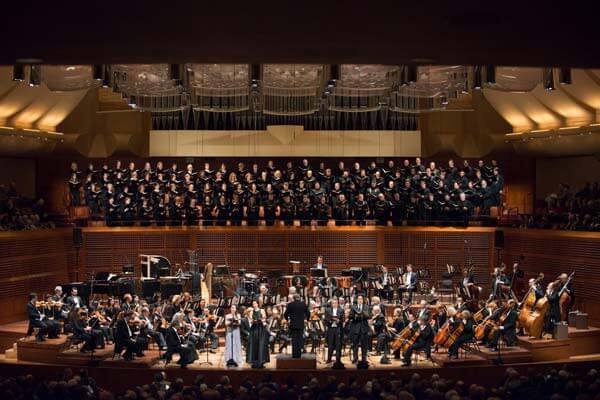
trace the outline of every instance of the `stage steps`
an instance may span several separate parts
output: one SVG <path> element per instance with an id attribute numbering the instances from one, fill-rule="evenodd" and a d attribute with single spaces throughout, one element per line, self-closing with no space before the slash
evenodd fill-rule
<path id="1" fill-rule="evenodd" d="M 98 89 L 99 111 L 110 111 L 127 110 L 131 110 L 131 108 L 123 98 L 120 93 L 113 92 L 111 88 L 102 88 L 102 87 Z"/>
<path id="2" fill-rule="evenodd" d="M 6 359 L 15 360 L 18 358 L 17 355 L 17 343 L 14 343 L 12 348 L 7 349 L 4 353 L 4 355 Z"/>

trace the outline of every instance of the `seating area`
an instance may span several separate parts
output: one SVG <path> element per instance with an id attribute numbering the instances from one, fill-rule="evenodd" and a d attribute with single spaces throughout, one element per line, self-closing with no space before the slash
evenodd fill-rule
<path id="1" fill-rule="evenodd" d="M 42 197 L 36 200 L 26 197 L 18 192 L 14 183 L 12 183 L 7 186 L 0 185 L 0 231 L 27 230 L 49 229 L 54 228 L 54 224 L 48 220 L 48 216 L 45 209 L 45 202 Z"/>

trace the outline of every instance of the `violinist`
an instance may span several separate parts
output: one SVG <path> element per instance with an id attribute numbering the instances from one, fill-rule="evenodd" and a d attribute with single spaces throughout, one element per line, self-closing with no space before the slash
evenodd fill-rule
<path id="1" fill-rule="evenodd" d="M 168 362 L 173 354 L 179 354 L 180 356 L 178 363 L 182 368 L 186 368 L 188 364 L 193 363 L 198 357 L 196 350 L 193 346 L 185 341 L 180 334 L 182 331 L 182 322 L 176 319 L 167 330 L 166 339 L 167 347 L 167 351 L 165 354 L 165 358 Z"/>
<path id="2" fill-rule="evenodd" d="M 123 295 L 123 297 L 121 305 L 121 310 L 125 312 L 128 312 L 133 310 L 134 308 L 132 295 L 128 293 L 127 293 Z"/>
<path id="3" fill-rule="evenodd" d="M 71 295 L 66 299 L 66 303 L 69 308 L 70 309 L 83 307 L 83 302 L 81 298 L 78 294 L 78 289 L 74 286 L 71 290 Z"/>
<path id="4" fill-rule="evenodd" d="M 424 350 L 427 358 L 431 358 L 431 345 L 433 338 L 433 331 L 427 320 L 423 318 L 419 318 L 417 328 L 413 332 L 413 337 L 417 336 L 413 344 L 410 345 L 404 353 L 404 358 L 402 366 L 410 366 L 411 362 L 412 352 L 416 350 Z"/>
<path id="5" fill-rule="evenodd" d="M 209 350 L 211 353 L 215 353 L 218 346 L 218 336 L 214 332 L 217 320 L 217 316 L 212 313 L 210 307 L 205 307 L 203 311 L 205 311 L 201 317 L 202 321 L 202 327 L 205 331 L 205 334 L 208 339 L 210 339 L 211 346 Z"/>
<path id="6" fill-rule="evenodd" d="M 195 349 L 202 347 L 207 339 L 206 336 L 206 331 L 203 323 L 200 317 L 196 317 L 193 309 L 188 309 L 176 315 L 183 315 L 182 324 L 180 325 L 181 329 L 184 333 L 179 334 L 185 337 L 192 347 L 197 348 Z"/>
<path id="7" fill-rule="evenodd" d="M 241 316 L 237 311 L 237 305 L 232 305 L 230 309 L 230 313 L 225 316 L 225 324 L 226 328 L 225 345 L 224 359 L 226 363 L 227 367 L 238 367 L 242 362 L 240 329 L 241 321 Z"/>
<path id="8" fill-rule="evenodd" d="M 122 357 L 127 361 L 132 361 L 134 353 L 139 355 L 143 355 L 141 344 L 134 335 L 130 325 L 130 321 L 133 321 L 134 315 L 133 311 L 129 311 L 127 312 L 121 311 L 117 318 L 115 334 L 115 353 L 121 353 L 125 348 L 125 352 Z"/>
<path id="9" fill-rule="evenodd" d="M 544 325 L 543 332 L 545 336 L 550 336 L 551 338 L 554 328 L 554 324 L 560 321 L 560 312 L 559 295 L 558 282 L 550 282 L 547 286 L 545 295 L 548 300 L 549 306 L 544 318 Z"/>
<path id="10" fill-rule="evenodd" d="M 81 308 L 70 314 L 70 322 L 73 332 L 73 336 L 84 341 L 84 345 L 81 347 L 80 352 L 90 352 L 94 350 L 99 346 L 104 349 L 104 340 L 101 331 L 94 329 L 89 323 L 91 319 L 88 317 L 88 313 L 85 308 Z"/>
<path id="11" fill-rule="evenodd" d="M 60 324 L 57 322 L 49 319 L 37 309 L 38 298 L 36 293 L 32 293 L 28 296 L 29 300 L 26 307 L 28 315 L 30 329 L 35 328 L 39 328 L 39 330 L 36 338 L 38 342 L 44 341 L 44 336 L 48 335 L 49 340 L 57 338 L 60 330 Z"/>
<path id="12" fill-rule="evenodd" d="M 505 314 L 503 321 L 493 336 L 490 342 L 490 346 L 493 351 L 497 351 L 498 342 L 501 336 L 503 336 L 505 340 L 507 347 L 513 346 L 516 342 L 516 323 L 518 319 L 517 303 L 512 299 L 508 301 L 508 309 Z"/>
<path id="13" fill-rule="evenodd" d="M 150 317 L 150 313 L 148 307 L 143 307 L 139 319 L 144 322 L 143 326 L 141 330 L 142 334 L 152 337 L 159 347 L 163 351 L 167 349 L 166 341 L 162 333 L 155 329 L 154 325 Z"/>
<path id="14" fill-rule="evenodd" d="M 68 310 L 65 303 L 65 296 L 62 288 L 60 285 L 55 287 L 53 295 L 51 299 L 54 304 L 53 310 L 53 314 L 54 320 L 65 320 L 68 315 Z"/>
<path id="15" fill-rule="evenodd" d="M 275 344 L 279 344 L 278 352 L 281 353 L 285 349 L 286 349 L 291 342 L 291 338 L 286 334 L 285 329 L 285 324 L 282 318 L 280 313 L 279 308 L 275 307 L 272 310 L 271 315 L 268 319 L 267 326 L 270 335 L 269 339 L 271 352 L 273 353 L 275 350 Z"/>
<path id="16" fill-rule="evenodd" d="M 452 330 L 458 329 L 458 326 L 462 325 L 462 330 L 459 335 L 449 348 L 448 351 L 450 358 L 458 358 L 458 352 L 463 343 L 473 340 L 474 336 L 474 323 L 471 312 L 467 310 L 463 310 L 457 314 L 456 318 L 452 326 Z"/>

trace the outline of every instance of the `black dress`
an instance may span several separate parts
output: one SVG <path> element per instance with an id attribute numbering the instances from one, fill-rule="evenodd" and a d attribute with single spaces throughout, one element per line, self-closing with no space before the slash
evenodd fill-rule
<path id="1" fill-rule="evenodd" d="M 252 321 L 250 329 L 247 352 L 246 355 L 246 362 L 252 365 L 253 368 L 261 368 L 266 363 L 270 361 L 269 354 L 269 333 L 263 323 L 267 321 L 261 321 L 262 317 L 261 310 L 253 310 L 252 315 Z"/>

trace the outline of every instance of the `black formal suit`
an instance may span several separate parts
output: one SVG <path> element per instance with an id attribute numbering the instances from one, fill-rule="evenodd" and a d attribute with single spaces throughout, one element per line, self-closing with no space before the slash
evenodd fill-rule
<path id="1" fill-rule="evenodd" d="M 177 331 L 174 327 L 169 327 L 167 330 L 165 339 L 167 347 L 167 351 L 165 354 L 165 358 L 168 362 L 170 360 L 173 354 L 179 354 L 180 356 L 179 364 L 182 366 L 192 363 L 198 358 L 198 356 L 193 345 L 188 344 L 184 343 L 181 337 Z"/>
<path id="2" fill-rule="evenodd" d="M 115 353 L 121 353 L 123 349 L 127 349 L 126 350 L 123 356 L 126 360 L 131 360 L 133 353 L 140 353 L 141 349 L 141 345 L 133 336 L 131 329 L 127 323 L 125 319 L 119 319 L 116 324 L 115 335 Z"/>
<path id="3" fill-rule="evenodd" d="M 405 279 L 404 286 L 404 290 L 408 291 L 408 300 L 410 304 L 412 302 L 413 294 L 417 289 L 418 279 L 418 274 L 414 271 L 409 273 L 409 272 L 405 273 L 404 277 Z M 402 293 L 400 293 L 400 297 L 402 297 Z"/>
<path id="4" fill-rule="evenodd" d="M 68 296 L 66 300 L 66 303 L 70 309 L 82 307 L 83 306 L 83 302 L 80 296 Z"/>
<path id="5" fill-rule="evenodd" d="M 462 344 L 473 339 L 474 335 L 474 324 L 472 318 L 465 321 L 459 320 L 454 324 L 453 329 L 456 329 L 459 324 L 463 323 L 463 329 L 460 335 L 450 347 L 449 350 L 449 354 L 453 356 L 458 356 L 458 351 Z"/>
<path id="6" fill-rule="evenodd" d="M 57 338 L 60 330 L 60 325 L 55 321 L 49 320 L 42 314 L 38 310 L 32 302 L 28 302 L 26 307 L 29 321 L 30 329 L 39 328 L 39 331 L 37 335 L 37 340 L 43 340 L 43 337 L 47 334 L 49 338 Z"/>
<path id="7" fill-rule="evenodd" d="M 404 354 L 404 362 L 407 366 L 411 364 L 411 357 L 413 351 L 423 349 L 428 359 L 431 355 L 431 344 L 434 336 L 432 328 L 428 323 L 423 327 L 419 327 L 420 333 L 418 337 L 413 344 L 409 346 Z"/>
<path id="8" fill-rule="evenodd" d="M 420 319 L 425 319 L 426 323 L 427 321 L 428 323 L 431 318 L 431 310 L 428 308 L 430 307 L 424 307 L 420 309 L 417 315 L 417 318 Z"/>
<path id="9" fill-rule="evenodd" d="M 320 268 L 318 267 L 320 266 L 316 263 L 315 263 L 312 268 L 315 269 L 323 269 L 327 269 L 327 264 L 323 263 L 324 264 L 321 264 Z"/>
<path id="10" fill-rule="evenodd" d="M 82 351 L 95 349 L 99 345 L 103 343 L 101 331 L 86 331 L 86 325 L 83 320 L 78 318 L 74 318 L 71 322 L 71 326 L 75 337 L 84 340 L 85 344 L 82 348 Z"/>
<path id="11" fill-rule="evenodd" d="M 292 354 L 293 358 L 300 358 L 303 346 L 304 321 L 309 319 L 310 315 L 307 305 L 301 301 L 297 300 L 288 304 L 284 316 L 289 322 L 290 332 L 292 340 Z"/>
<path id="12" fill-rule="evenodd" d="M 325 324 L 327 327 L 326 337 L 328 349 L 327 358 L 327 362 L 330 362 L 335 349 L 336 360 L 339 364 L 341 357 L 341 353 L 343 337 L 343 333 L 342 322 L 344 314 L 343 308 L 339 307 L 335 309 L 328 307 L 325 312 Z"/>
<path id="13" fill-rule="evenodd" d="M 365 304 L 360 305 L 354 304 L 351 309 L 350 318 L 352 322 L 351 327 L 353 353 L 353 362 L 356 362 L 358 355 L 358 347 L 360 344 L 361 350 L 361 361 L 366 362 L 367 353 L 369 344 L 370 332 L 370 328 L 368 323 L 370 316 L 369 307 Z"/>
<path id="14" fill-rule="evenodd" d="M 518 311 L 512 308 L 508 313 L 501 327 L 497 330 L 492 338 L 490 343 L 494 348 L 497 347 L 500 336 L 503 335 L 505 339 L 507 346 L 513 346 L 516 342 L 516 325 L 518 318 Z"/>

